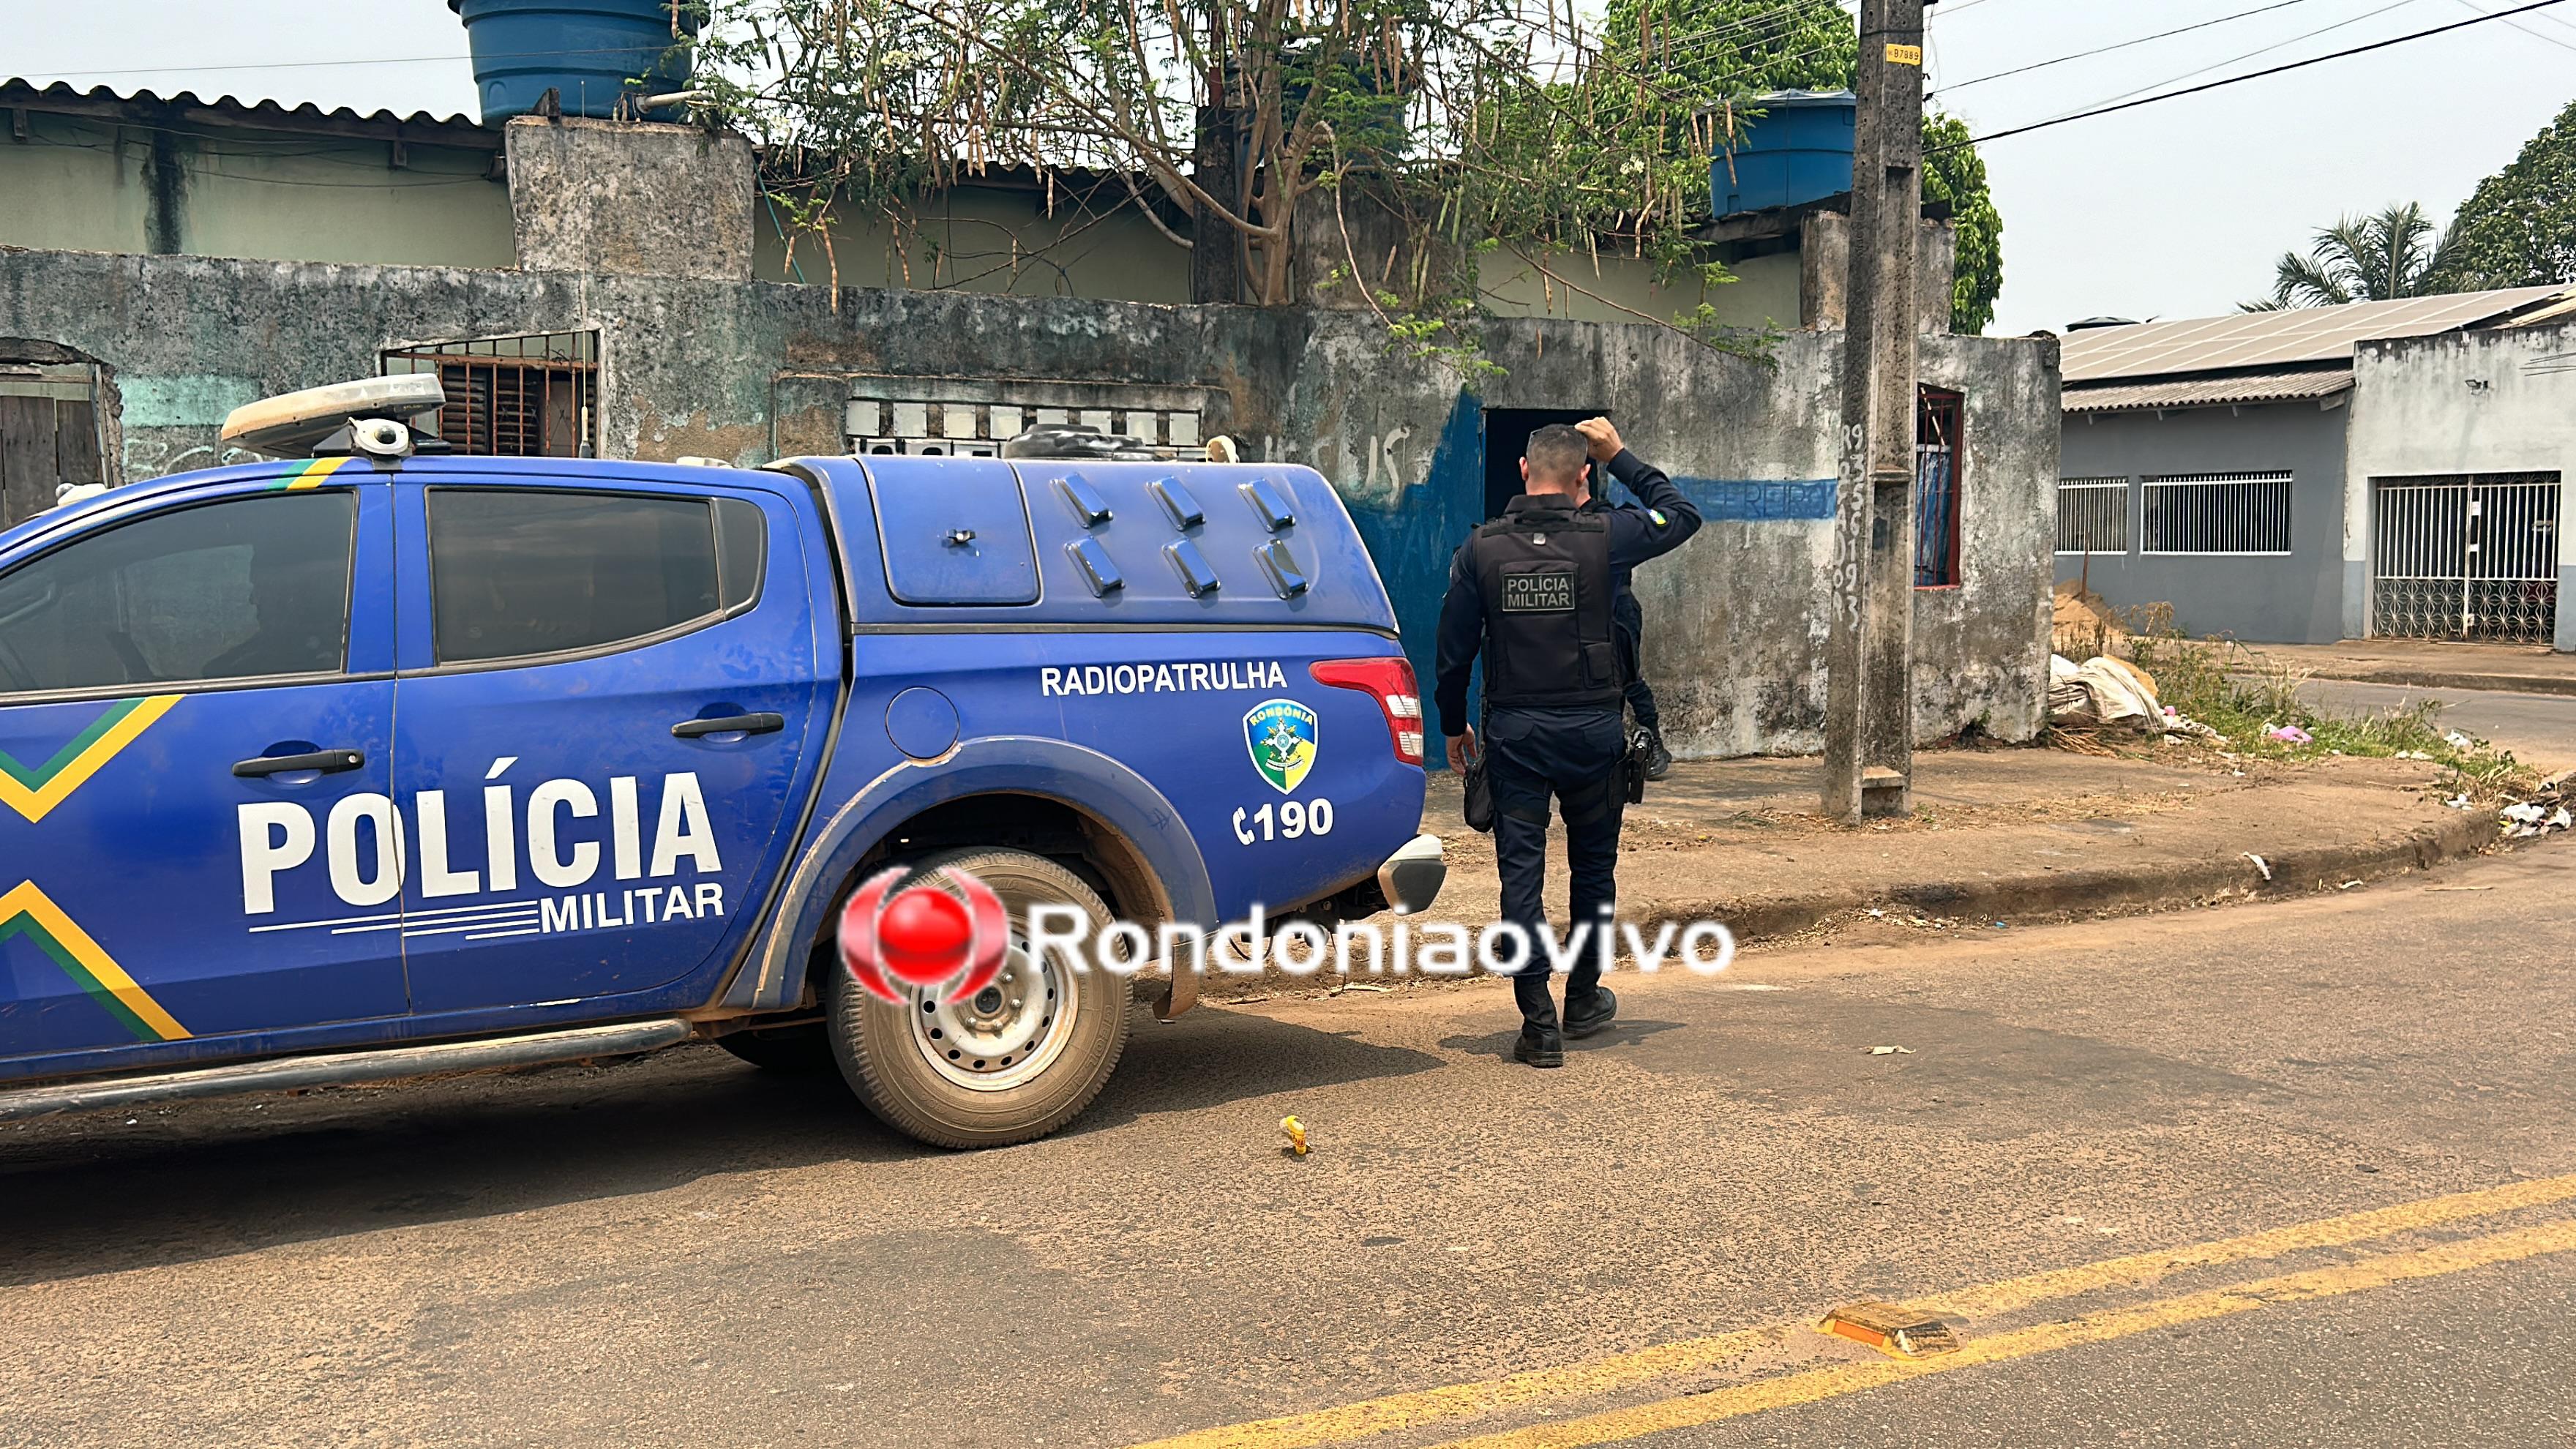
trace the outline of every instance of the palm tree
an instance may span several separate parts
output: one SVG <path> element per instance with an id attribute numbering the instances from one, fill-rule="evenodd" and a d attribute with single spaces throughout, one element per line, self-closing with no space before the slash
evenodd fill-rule
<path id="1" fill-rule="evenodd" d="M 2432 280 L 2434 269 L 2451 240 L 2447 233 L 2435 240 L 2436 230 L 2417 203 L 2408 202 L 2369 216 L 2347 217 L 2318 232 L 2310 253 L 2285 252 L 2277 263 L 2273 296 L 2239 305 L 2241 310 L 2252 311 L 2388 300 L 2446 291 Z"/>

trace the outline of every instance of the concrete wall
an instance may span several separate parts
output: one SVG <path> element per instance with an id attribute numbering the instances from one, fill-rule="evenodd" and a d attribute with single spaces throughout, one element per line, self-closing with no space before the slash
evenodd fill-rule
<path id="1" fill-rule="evenodd" d="M 1046 191 L 1012 184 L 966 184 L 923 198 L 900 219 L 844 208 L 829 225 L 829 248 L 819 236 L 792 232 L 786 215 L 764 197 L 756 204 L 754 274 L 759 280 L 852 287 L 947 289 L 990 294 L 1185 303 L 1190 300 L 1190 253 L 1160 233 L 1120 190 L 1084 196 L 1060 187 L 1051 212 Z"/>
<path id="2" fill-rule="evenodd" d="M 0 254 L 0 337 L 46 339 L 102 360 L 120 381 L 124 476 L 224 462 L 213 437 L 224 409 L 260 395 L 373 372 L 388 342 L 587 329 L 600 333 L 602 449 L 612 456 L 710 455 L 754 463 L 782 453 L 842 451 L 845 403 L 863 376 L 1020 378 L 1197 389 L 1204 429 L 1244 439 L 1251 455 L 1315 465 L 1347 498 L 1393 595 L 1418 667 L 1428 676 L 1432 623 L 1451 551 L 1483 513 L 1483 408 L 1613 404 L 1636 448 L 1681 479 L 1714 520 L 1684 552 L 1640 571 L 1650 676 L 1664 692 L 1671 744 L 1695 755 L 1814 750 L 1821 744 L 1824 628 L 1840 333 L 1790 333 L 1769 362 L 1717 354 L 1652 326 L 1502 319 L 1488 329 L 1489 350 L 1507 374 L 1471 395 L 1444 369 L 1391 358 L 1382 327 L 1364 314 L 1030 299 L 604 275 L 286 264 L 56 252 Z M 1918 726 L 1927 740 L 1979 722 L 2003 739 L 2030 738 L 2042 723 L 2048 530 L 2058 461 L 2054 342 L 1927 338 L 1926 375 L 1967 395 L 1963 587 L 1918 593 Z"/>
<path id="3" fill-rule="evenodd" d="M 740 137 L 686 126 L 527 116 L 511 120 L 505 133 L 517 266 L 531 271 L 587 271 L 740 281 L 752 276 L 752 220 L 758 170 L 750 145 Z"/>
<path id="4" fill-rule="evenodd" d="M 2093 554 L 2089 560 L 2090 587 L 2119 609 L 2168 602 L 2178 626 L 2193 635 L 2225 634 L 2256 642 L 2332 642 L 2346 636 L 2342 592 L 2345 450 L 2348 408 L 2297 401 L 2239 408 L 2224 406 L 2137 412 L 2064 414 L 2060 467 L 2065 477 L 2128 477 L 2129 549 L 2122 555 Z M 2291 554 L 2284 556 L 2178 556 L 2141 553 L 2141 476 L 2275 470 L 2292 472 Z M 2057 578 L 2074 579 L 2089 569 L 2083 556 L 2058 556 Z"/>
<path id="5" fill-rule="evenodd" d="M 2371 480 L 2381 477 L 2555 470 L 2560 477 L 2558 583 L 2555 649 L 2576 652 L 2576 552 L 2563 543 L 2566 529 L 2576 526 L 2576 322 L 2360 343 L 2355 352 L 2356 389 L 2343 487 L 2346 520 L 2342 538 L 2341 624 L 2349 637 L 2362 637 L 2370 618 Z"/>
<path id="6" fill-rule="evenodd" d="M 1847 214 L 1819 210 L 1798 218 L 1798 251 L 1792 259 L 1799 267 L 1799 315 L 1802 326 L 1837 330 L 1845 326 L 1849 269 L 1850 225 Z M 1916 326 L 1921 333 L 1945 333 L 1951 330 L 1955 276 L 1956 228 L 1951 222 L 1925 219 L 1919 223 L 1916 265 Z"/>
<path id="7" fill-rule="evenodd" d="M 1673 286 L 1657 285 L 1652 263 L 1625 256 L 1560 255 L 1544 258 L 1547 270 L 1583 289 L 1580 293 L 1558 284 L 1526 262 L 1503 251 L 1484 258 L 1478 278 L 1483 305 L 1496 315 L 1629 323 L 1637 312 L 1660 322 L 1694 312 L 1705 301 L 1726 326 L 1790 330 L 1800 326 L 1799 259 L 1793 252 L 1748 258 L 1728 267 L 1735 280 L 1715 287 L 1704 286 L 1694 277 L 1679 278 Z"/>
<path id="8" fill-rule="evenodd" d="M 493 150 L 409 143 L 397 169 L 389 141 L 242 130 L 213 134 L 122 126 L 111 120 L 28 110 L 26 142 L 0 141 L 0 246 L 281 259 L 491 267 L 512 265 L 512 216 L 508 188 L 488 176 Z"/>

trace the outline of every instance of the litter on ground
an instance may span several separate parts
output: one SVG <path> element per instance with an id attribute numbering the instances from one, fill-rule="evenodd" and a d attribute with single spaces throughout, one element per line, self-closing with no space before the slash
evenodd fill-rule
<path id="1" fill-rule="evenodd" d="M 2576 783 L 2569 773 L 2548 778 L 2527 798 L 2507 806 L 2499 813 L 2500 834 L 2506 839 L 2525 839 L 2568 830 L 2576 823 L 2569 807 Z"/>

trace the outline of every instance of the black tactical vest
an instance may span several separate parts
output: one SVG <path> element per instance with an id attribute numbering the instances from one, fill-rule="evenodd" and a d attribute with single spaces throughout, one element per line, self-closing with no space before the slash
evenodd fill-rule
<path id="1" fill-rule="evenodd" d="M 1617 707 L 1626 681 L 1613 621 L 1613 591 L 1607 520 L 1534 495 L 1515 497 L 1503 517 L 1481 526 L 1473 537 L 1472 556 L 1485 614 L 1484 695 L 1489 706 Z"/>

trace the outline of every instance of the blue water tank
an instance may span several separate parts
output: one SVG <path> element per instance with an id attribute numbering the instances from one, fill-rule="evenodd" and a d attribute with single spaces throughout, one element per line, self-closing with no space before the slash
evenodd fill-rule
<path id="1" fill-rule="evenodd" d="M 678 42 L 695 33 L 697 23 L 683 3 L 675 34 L 674 5 L 668 0 L 447 0 L 466 26 L 483 122 L 491 125 L 533 111 L 548 88 L 558 91 L 563 113 L 603 117 L 612 114 L 620 95 L 631 89 L 654 95 L 680 88 L 690 76 L 690 48 Z"/>
<path id="2" fill-rule="evenodd" d="M 1856 98 L 1852 90 L 1778 92 L 1755 98 L 1744 106 L 1764 113 L 1748 121 L 1739 115 L 1733 153 L 1730 157 L 1722 136 L 1711 166 L 1712 210 L 1717 216 L 1801 204 L 1847 192 L 1852 186 Z"/>

